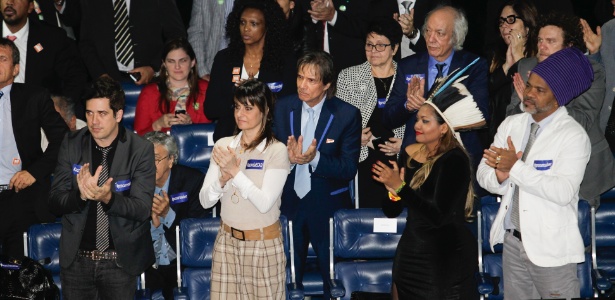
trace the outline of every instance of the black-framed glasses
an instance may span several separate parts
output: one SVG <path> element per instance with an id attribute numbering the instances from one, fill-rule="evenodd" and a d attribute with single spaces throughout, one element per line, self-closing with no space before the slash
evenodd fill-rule
<path id="1" fill-rule="evenodd" d="M 365 50 L 369 52 L 373 51 L 374 48 L 377 52 L 381 52 L 385 50 L 387 46 L 391 46 L 393 44 L 376 44 L 366 43 L 365 46 Z"/>
<path id="2" fill-rule="evenodd" d="M 505 23 L 509 24 L 513 24 L 515 23 L 517 19 L 522 20 L 524 20 L 519 16 L 514 15 L 510 15 L 505 17 L 500 17 L 498 21 L 499 21 L 499 26 L 501 26 Z"/>
<path id="3" fill-rule="evenodd" d="M 164 157 L 159 159 L 155 159 L 155 162 L 157 166 L 161 161 L 162 161 L 166 159 L 170 158 L 170 155 L 168 155 Z"/>

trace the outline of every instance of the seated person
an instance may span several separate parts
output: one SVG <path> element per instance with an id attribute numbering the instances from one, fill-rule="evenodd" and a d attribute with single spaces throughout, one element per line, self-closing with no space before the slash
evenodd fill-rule
<path id="1" fill-rule="evenodd" d="M 161 132 L 150 132 L 143 137 L 154 144 L 156 171 L 156 184 L 152 208 L 151 232 L 156 258 L 156 263 L 145 271 L 146 285 L 151 291 L 162 289 L 165 299 L 173 299 L 173 289 L 176 285 L 177 279 L 176 267 L 175 232 L 174 228 L 184 219 L 205 217 L 208 213 L 199 203 L 199 192 L 204 180 L 204 174 L 192 168 L 176 164 L 178 157 L 178 147 L 173 137 Z"/>
<path id="2" fill-rule="evenodd" d="M 80 119 L 77 119 L 75 115 L 75 103 L 70 99 L 64 96 L 56 95 L 51 95 L 51 99 L 53 100 L 55 109 L 61 116 L 71 131 L 75 131 L 82 128 L 87 126 L 86 122 Z M 47 147 L 49 142 L 48 142 L 47 138 L 42 129 L 41 130 L 41 148 L 44 152 Z"/>
<path id="3" fill-rule="evenodd" d="M 158 83 L 153 83 L 144 87 L 138 99 L 135 115 L 134 129 L 140 135 L 153 131 L 168 131 L 172 125 L 199 123 L 210 123 L 203 111 L 203 104 L 205 100 L 205 95 L 209 82 L 199 79 L 197 72 L 195 54 L 187 39 L 180 38 L 169 41 L 163 49 L 162 64 Z"/>

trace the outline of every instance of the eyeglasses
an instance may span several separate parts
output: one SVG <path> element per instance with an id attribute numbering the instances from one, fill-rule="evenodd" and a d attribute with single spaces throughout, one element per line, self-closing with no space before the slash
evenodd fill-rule
<path id="1" fill-rule="evenodd" d="M 373 51 L 374 48 L 377 52 L 381 52 L 385 50 L 387 46 L 391 46 L 393 44 L 374 44 L 366 43 L 365 46 L 365 50 L 369 52 Z"/>
<path id="2" fill-rule="evenodd" d="M 510 24 L 514 24 L 515 23 L 517 19 L 522 20 L 524 20 L 520 17 L 515 15 L 511 15 L 504 17 L 500 17 L 498 21 L 499 21 L 499 26 L 503 26 L 504 23 Z"/>
<path id="3" fill-rule="evenodd" d="M 157 165 L 158 165 L 161 161 L 166 159 L 171 157 L 169 156 L 171 155 L 166 155 L 168 156 L 159 159 L 155 159 L 156 166 Z"/>

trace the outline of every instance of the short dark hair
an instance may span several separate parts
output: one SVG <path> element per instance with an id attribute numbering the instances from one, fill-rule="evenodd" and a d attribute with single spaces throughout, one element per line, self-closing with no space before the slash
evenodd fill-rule
<path id="1" fill-rule="evenodd" d="M 103 76 L 95 80 L 92 84 L 92 94 L 86 102 L 92 99 L 97 98 L 105 98 L 109 99 L 109 103 L 114 115 L 120 110 L 124 110 L 125 100 L 125 95 L 120 83 L 113 79 L 107 76 Z"/>
<path id="2" fill-rule="evenodd" d="M 311 65 L 315 67 L 315 71 L 319 77 L 320 81 L 325 85 L 330 83 L 331 84 L 327 91 L 327 98 L 330 98 L 334 96 L 336 91 L 336 78 L 337 78 L 334 66 L 333 60 L 330 54 L 323 51 L 309 51 L 302 55 L 297 62 L 297 70 L 302 70 L 302 68 L 308 65 Z"/>
<path id="3" fill-rule="evenodd" d="M 583 30 L 580 22 L 580 18 L 574 15 L 564 13 L 556 11 L 540 18 L 536 36 L 537 37 L 539 32 L 543 27 L 550 26 L 559 27 L 563 32 L 563 47 L 569 47 L 573 46 L 586 53 L 587 49 L 583 37 Z"/>
<path id="4" fill-rule="evenodd" d="M 14 65 L 19 64 L 20 58 L 20 53 L 14 42 L 5 38 L 0 38 L 0 47 L 5 47 L 11 49 L 12 53 L 13 66 Z"/>
<path id="5" fill-rule="evenodd" d="M 391 44 L 391 48 L 394 48 L 394 46 L 401 43 L 403 33 L 401 27 L 398 22 L 391 18 L 378 18 L 371 23 L 367 31 L 367 38 L 372 33 L 386 37 L 392 45 Z"/>
<path id="6" fill-rule="evenodd" d="M 254 79 L 250 79 L 240 84 L 235 88 L 234 101 L 244 105 L 251 105 L 255 106 L 263 113 L 262 128 L 257 138 L 248 146 L 246 150 L 255 149 L 263 140 L 267 139 L 267 146 L 271 144 L 274 139 L 272 127 L 273 121 L 273 114 L 275 98 L 274 94 L 265 83 Z M 236 128 L 236 133 L 238 133 L 240 129 Z"/>

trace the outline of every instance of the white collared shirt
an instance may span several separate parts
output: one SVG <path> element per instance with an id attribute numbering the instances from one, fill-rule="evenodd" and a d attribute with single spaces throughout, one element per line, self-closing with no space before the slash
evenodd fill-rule
<path id="1" fill-rule="evenodd" d="M 12 110 L 10 100 L 10 92 L 13 85 L 9 85 L 1 89 L 4 94 L 0 99 L 0 178 L 0 185 L 9 184 L 10 180 L 16 172 L 21 171 L 22 167 L 22 164 L 16 144 L 12 123 L 12 116 L 11 114 Z"/>
<path id="2" fill-rule="evenodd" d="M 14 33 L 11 32 L 4 21 L 2 23 L 3 37 L 6 38 L 10 35 L 17 37 L 14 42 L 20 53 L 19 72 L 17 76 L 15 76 L 14 82 L 21 83 L 25 82 L 26 59 L 27 53 L 27 48 L 29 32 L 29 20 L 27 20 L 26 24 L 18 31 Z"/>

